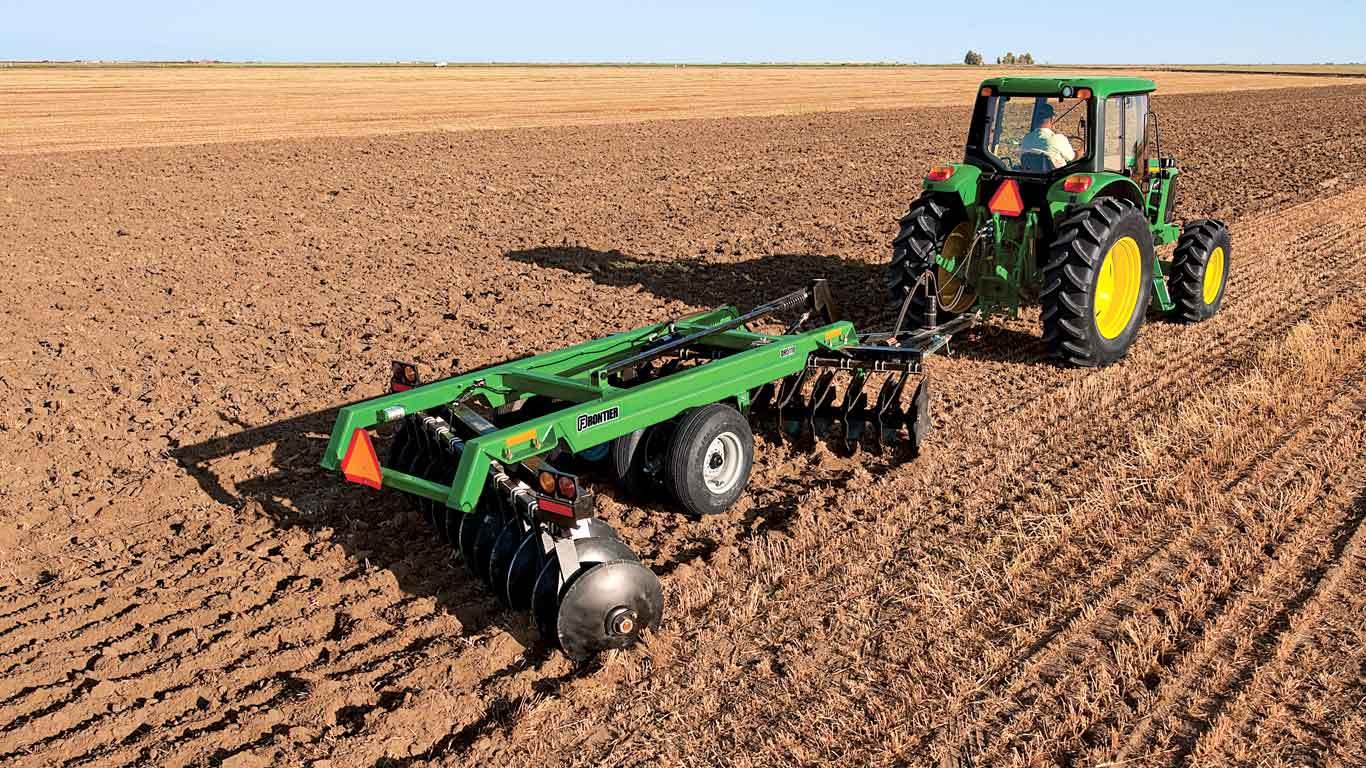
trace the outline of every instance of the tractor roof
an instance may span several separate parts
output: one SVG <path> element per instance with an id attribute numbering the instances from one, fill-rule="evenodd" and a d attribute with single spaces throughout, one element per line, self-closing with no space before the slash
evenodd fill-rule
<path id="1" fill-rule="evenodd" d="M 1071 86 L 1075 88 L 1090 88 L 1097 99 L 1103 99 L 1113 94 L 1149 92 L 1156 90 L 1156 83 L 1146 78 L 1115 76 L 1108 77 L 1086 76 L 1036 77 L 1000 77 L 987 79 L 982 82 L 981 87 L 991 87 L 1004 94 L 1036 95 L 1054 95 L 1059 93 L 1064 86 Z"/>

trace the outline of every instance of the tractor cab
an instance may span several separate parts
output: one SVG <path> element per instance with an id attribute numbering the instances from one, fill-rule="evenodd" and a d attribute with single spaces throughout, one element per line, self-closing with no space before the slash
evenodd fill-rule
<path id="1" fill-rule="evenodd" d="M 1156 89 L 1152 80 L 1128 77 L 1058 79 L 1037 77 L 1007 78 L 988 79 L 981 85 L 966 146 L 965 162 L 989 172 L 1035 178 L 1046 178 L 1075 173 L 1111 172 L 1131 177 L 1148 133 L 1148 94 Z"/>

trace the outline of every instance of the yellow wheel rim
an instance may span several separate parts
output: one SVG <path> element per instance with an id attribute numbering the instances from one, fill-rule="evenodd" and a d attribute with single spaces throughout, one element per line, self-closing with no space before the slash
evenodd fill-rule
<path id="1" fill-rule="evenodd" d="M 940 307 L 944 310 L 955 313 L 961 313 L 970 309 L 976 302 L 976 296 L 960 277 L 950 273 L 941 266 L 937 270 L 938 299 Z M 954 262 L 955 269 L 961 269 L 972 240 L 973 231 L 969 222 L 963 222 L 954 228 L 946 239 L 941 249 L 941 259 Z"/>
<path id="2" fill-rule="evenodd" d="M 1203 281 L 1203 298 L 1206 305 L 1214 303 L 1222 287 L 1225 272 L 1226 260 L 1224 249 L 1220 246 L 1215 248 L 1207 260 Z"/>
<path id="3" fill-rule="evenodd" d="M 1094 309 L 1097 329 L 1104 338 L 1113 339 L 1119 336 L 1129 324 L 1137 307 L 1142 277 L 1142 255 L 1138 244 L 1133 237 L 1124 237 L 1113 244 L 1103 261 L 1096 279 Z"/>

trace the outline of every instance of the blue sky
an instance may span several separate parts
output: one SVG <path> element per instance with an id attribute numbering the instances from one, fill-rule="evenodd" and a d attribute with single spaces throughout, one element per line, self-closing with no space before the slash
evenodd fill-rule
<path id="1" fill-rule="evenodd" d="M 239 0 L 234 2 L 0 0 L 0 59 L 203 59 L 295 61 L 349 60 L 550 61 L 871 61 L 958 62 L 967 48 L 979 49 L 989 60 L 1006 51 L 1030 50 L 1037 60 L 1061 63 L 1176 63 L 1221 62 L 1278 63 L 1366 61 L 1366 11 L 1345 0 L 1175 2 L 1168 0 L 1120 3 L 975 0 L 925 3 L 867 0 L 839 3 L 787 2 L 615 2 L 520 0 L 461 2 Z"/>

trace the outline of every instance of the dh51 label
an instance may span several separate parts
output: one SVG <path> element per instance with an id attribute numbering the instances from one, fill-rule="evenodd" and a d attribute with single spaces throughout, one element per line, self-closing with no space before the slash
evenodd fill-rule
<path id="1" fill-rule="evenodd" d="M 581 432 L 589 428 L 617 419 L 619 416 L 619 407 L 614 406 L 596 413 L 580 415 L 577 419 L 577 431 Z"/>

